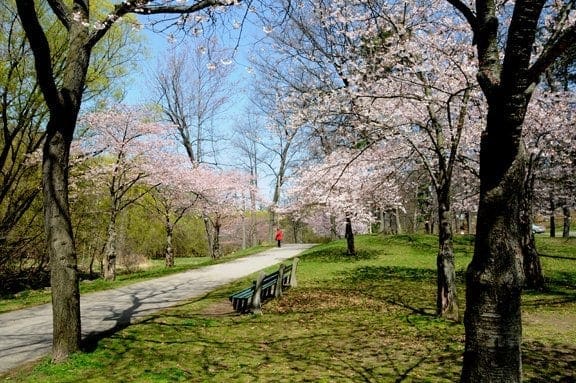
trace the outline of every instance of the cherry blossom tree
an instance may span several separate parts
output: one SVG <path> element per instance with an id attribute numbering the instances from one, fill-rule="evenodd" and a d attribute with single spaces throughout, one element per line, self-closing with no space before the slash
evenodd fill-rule
<path id="1" fill-rule="evenodd" d="M 209 183 L 201 188 L 198 192 L 201 196 L 201 202 L 200 207 L 205 225 L 211 256 L 216 259 L 221 257 L 222 253 L 220 242 L 221 229 L 228 219 L 245 214 L 245 207 L 244 196 L 252 193 L 256 194 L 252 179 L 248 174 L 237 171 L 225 171 L 213 169 L 209 178 Z"/>
<path id="2" fill-rule="evenodd" d="M 360 98 L 356 103 L 357 107 L 370 99 L 370 107 L 364 107 L 365 113 L 375 124 L 382 119 L 379 115 L 393 116 L 396 128 L 414 150 L 428 174 L 435 193 L 439 227 L 437 266 L 437 314 L 458 321 L 458 312 L 452 239 L 453 235 L 452 191 L 453 173 L 458 170 L 457 161 L 462 161 L 463 153 L 473 150 L 479 140 L 482 121 L 482 99 L 474 77 L 474 68 L 471 61 L 474 55 L 472 49 L 464 49 L 453 23 L 445 27 L 430 15 L 426 23 L 405 26 L 407 34 L 392 33 L 388 27 L 377 31 L 376 35 L 363 35 L 369 52 L 364 65 L 358 65 L 358 73 L 352 81 L 358 88 L 353 96 Z M 395 62 L 394 71 L 389 71 L 385 68 L 374 69 L 374 62 Z M 401 111 L 397 111 L 398 102 L 402 103 Z M 399 46 L 394 51 L 390 46 Z"/>
<path id="3" fill-rule="evenodd" d="M 151 148 L 148 142 L 158 140 L 165 127 L 155 121 L 155 116 L 145 112 L 141 106 L 130 107 L 119 105 L 113 108 L 101 112 L 91 113 L 81 116 L 78 123 L 86 130 L 83 141 L 79 143 L 84 153 L 96 153 L 101 160 L 92 160 L 82 177 L 86 182 L 90 182 L 96 191 L 103 186 L 107 191 L 107 198 L 109 202 L 107 238 L 104 249 L 103 266 L 103 275 L 106 280 L 114 280 L 116 275 L 117 242 L 117 220 L 120 213 L 138 200 L 149 191 L 148 186 L 135 191 L 136 187 L 143 185 L 143 180 L 147 175 L 142 165 L 146 152 Z"/>
<path id="4" fill-rule="evenodd" d="M 538 206 L 534 206 L 536 212 L 550 215 L 550 230 L 551 236 L 555 229 L 554 215 L 557 205 L 562 206 L 564 211 L 574 207 L 574 195 L 576 185 L 573 177 L 576 135 L 571 128 L 574 123 L 573 119 L 574 97 L 571 92 L 553 92 L 540 88 L 536 93 L 533 101 L 529 109 L 525 132 L 525 138 L 529 150 L 527 180 L 528 178 L 532 198 Z M 563 235 L 567 237 L 569 233 L 569 223 L 564 225 Z"/>
<path id="5" fill-rule="evenodd" d="M 186 156 L 178 154 L 173 145 L 167 144 L 161 148 L 157 147 L 146 154 L 147 160 L 144 166 L 149 176 L 146 181 L 149 185 L 154 187 L 150 194 L 152 198 L 149 209 L 155 212 L 163 221 L 166 234 L 165 257 L 165 267 L 174 267 L 173 238 L 175 227 L 184 217 L 194 209 L 200 199 L 198 183 L 210 179 L 210 174 L 203 166 L 194 167 L 188 160 Z"/>
<path id="6" fill-rule="evenodd" d="M 386 5 L 363 1 L 326 3 L 313 1 L 305 3 L 304 11 L 291 13 L 289 18 L 293 31 L 282 30 L 274 40 L 289 56 L 291 72 L 300 69 L 300 83 L 291 87 L 295 125 L 311 125 L 323 128 L 310 128 L 319 137 L 327 153 L 340 146 L 358 147 L 387 139 L 392 133 L 401 134 L 410 144 L 412 151 L 418 155 L 429 175 L 436 194 L 440 227 L 438 259 L 438 313 L 458 320 L 452 235 L 451 185 L 456 162 L 463 158 L 463 154 L 477 145 L 482 119 L 481 113 L 482 98 L 475 80 L 473 62 L 474 50 L 462 45 L 462 28 L 455 30 L 458 24 L 444 20 L 442 14 L 435 14 L 434 9 L 421 4 L 411 6 L 410 11 L 419 17 L 405 18 L 406 6 Z M 326 131 L 339 138 L 326 139 Z M 377 6 L 377 12 L 370 5 Z M 314 55 L 308 53 L 313 48 Z"/>
<path id="7" fill-rule="evenodd" d="M 344 231 L 347 242 L 347 253 L 352 256 L 356 253 L 354 245 L 354 232 L 367 233 L 375 218 L 374 211 L 401 206 L 394 168 L 388 165 L 391 152 L 381 147 L 368 147 L 361 151 L 342 149 L 335 151 L 316 164 L 307 167 L 299 172 L 297 179 L 289 190 L 289 199 L 294 202 L 283 210 L 292 213 L 297 212 L 300 219 L 310 224 L 317 233 L 335 233 Z"/>

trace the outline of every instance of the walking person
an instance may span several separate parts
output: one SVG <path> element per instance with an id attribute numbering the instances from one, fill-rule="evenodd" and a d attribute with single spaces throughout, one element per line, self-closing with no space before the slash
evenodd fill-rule
<path id="1" fill-rule="evenodd" d="M 283 240 L 283 236 L 284 234 L 280 227 L 278 227 L 276 231 L 275 238 L 275 239 L 277 242 L 277 247 L 281 248 L 281 241 Z"/>

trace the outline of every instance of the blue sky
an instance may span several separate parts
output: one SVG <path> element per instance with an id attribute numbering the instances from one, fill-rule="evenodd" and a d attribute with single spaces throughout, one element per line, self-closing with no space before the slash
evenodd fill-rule
<path id="1" fill-rule="evenodd" d="M 238 83 L 230 97 L 231 99 L 226 111 L 218 118 L 217 124 L 218 132 L 230 137 L 233 133 L 234 126 L 246 113 L 246 109 L 249 105 L 249 88 L 250 82 L 255 80 L 256 74 L 251 69 L 248 57 L 253 46 L 253 42 L 257 35 L 264 35 L 251 24 L 246 24 L 241 41 L 234 38 L 222 43 L 227 47 L 238 47 L 234 55 L 234 70 L 230 80 Z M 145 28 L 141 31 L 145 37 L 144 44 L 148 53 L 146 57 L 142 56 L 137 66 L 142 69 L 134 74 L 126 91 L 127 95 L 124 102 L 130 104 L 143 104 L 149 102 L 151 97 L 149 80 L 150 76 L 156 69 L 157 63 L 165 54 L 171 43 L 166 35 L 155 33 Z M 220 156 L 219 161 L 228 166 L 233 165 L 238 159 L 238 154 L 233 153 L 232 142 L 219 144 L 224 147 L 225 152 Z M 260 168 L 261 178 L 260 183 L 264 195 L 271 194 L 268 185 L 271 181 L 264 173 L 265 168 Z M 145 17 L 141 21 L 146 22 Z"/>

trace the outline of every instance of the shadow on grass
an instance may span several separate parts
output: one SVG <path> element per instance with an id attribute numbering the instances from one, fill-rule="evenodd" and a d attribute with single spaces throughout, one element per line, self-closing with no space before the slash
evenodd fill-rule
<path id="1" fill-rule="evenodd" d="M 566 256 L 555 255 L 539 254 L 540 257 L 547 258 L 556 259 L 567 260 L 576 261 L 576 257 L 572 257 Z"/>
<path id="2" fill-rule="evenodd" d="M 523 361 L 525 376 L 524 381 L 528 383 L 547 383 L 551 382 L 566 383 L 572 383 L 576 382 L 576 376 L 573 375 L 576 370 L 576 346 L 559 344 L 550 346 L 542 344 L 538 342 L 525 342 L 523 345 Z"/>
<path id="3" fill-rule="evenodd" d="M 437 278 L 437 271 L 432 269 L 424 268 L 407 267 L 399 266 L 364 266 L 343 273 L 345 278 L 350 284 L 367 283 L 380 283 L 387 280 L 396 280 L 409 281 L 428 282 L 435 285 Z M 465 273 L 462 269 L 456 272 L 456 279 L 457 283 L 464 283 L 465 279 Z"/>
<path id="4" fill-rule="evenodd" d="M 326 262 L 330 263 L 337 262 L 354 262 L 362 260 L 376 259 L 379 255 L 380 252 L 368 249 L 359 249 L 355 255 L 350 255 L 346 254 L 346 249 L 342 247 L 332 247 L 328 248 L 320 248 L 322 249 L 308 251 L 305 256 L 305 259 L 318 262 Z"/>
<path id="5" fill-rule="evenodd" d="M 435 345 L 430 344 L 426 335 L 424 344 L 413 339 L 413 330 L 406 331 L 396 322 L 386 322 L 380 314 L 363 318 L 357 322 L 350 319 L 356 315 L 353 311 L 341 310 L 318 321 L 315 313 L 283 315 L 276 315 L 270 312 L 263 316 L 246 316 L 217 320 L 188 312 L 183 308 L 169 316 L 158 316 L 153 320 L 133 326 L 135 331 L 113 337 L 113 342 L 121 342 L 112 348 L 122 351 L 123 359 L 131 359 L 151 352 L 162 357 L 163 363 L 155 358 L 147 361 L 146 368 L 157 373 L 166 361 L 177 360 L 179 366 L 185 366 L 185 374 L 200 381 L 226 382 L 231 381 L 260 381 L 293 382 L 316 381 L 367 382 L 381 381 L 390 382 L 418 381 L 418 376 L 441 377 L 440 381 L 450 382 L 456 379 L 453 361 L 459 358 L 456 350 L 434 354 Z M 122 359 L 110 361 L 110 370 L 136 378 L 142 378 L 141 371 L 124 372 Z M 122 376 L 113 376 L 111 381 L 120 381 Z M 435 366 L 446 364 L 451 367 L 442 369 Z M 176 372 L 163 371 L 164 379 L 168 374 Z"/>
<path id="6" fill-rule="evenodd" d="M 458 380 L 461 367 L 463 329 L 461 325 L 446 322 L 431 316 L 386 309 L 382 294 L 387 290 L 389 294 L 419 295 L 419 291 L 401 291 L 408 286 L 397 281 L 405 277 L 407 282 L 427 282 L 435 276 L 431 270 L 407 270 L 403 268 L 360 268 L 342 276 L 349 287 L 322 289 L 301 287 L 264 306 L 264 315 L 229 315 L 217 316 L 206 314 L 197 305 L 203 299 L 221 303 L 227 301 L 228 291 L 213 292 L 198 300 L 180 305 L 176 309 L 157 314 L 111 337 L 99 357 L 105 358 L 111 381 L 143 380 L 228 382 L 232 381 L 293 382 L 317 381 L 360 382 L 453 382 Z M 523 344 L 525 381 L 530 383 L 559 382 L 574 382 L 576 350 L 573 346 L 556 345 L 548 346 L 532 342 Z M 383 289 L 354 291 L 351 286 L 379 280 L 384 277 L 389 278 Z M 379 300 L 378 307 L 366 305 L 356 298 L 359 292 Z M 288 307 L 291 311 L 281 311 L 282 306 Z"/>

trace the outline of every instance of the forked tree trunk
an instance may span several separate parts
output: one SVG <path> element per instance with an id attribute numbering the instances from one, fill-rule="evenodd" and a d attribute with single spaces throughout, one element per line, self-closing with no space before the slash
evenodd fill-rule
<path id="1" fill-rule="evenodd" d="M 205 230 L 207 235 L 207 239 L 210 253 L 212 258 L 216 259 L 220 258 L 222 254 L 220 247 L 220 232 L 221 226 L 220 219 L 217 215 L 213 221 L 206 215 L 204 215 Z"/>
<path id="2" fill-rule="evenodd" d="M 449 194 L 445 191 L 438 191 L 438 198 L 439 226 L 439 247 L 437 257 L 437 303 L 436 307 L 437 315 L 451 320 L 458 321 L 459 319 L 456 284 L 455 262 L 453 248 L 453 242 L 452 223 L 449 201 Z"/>

